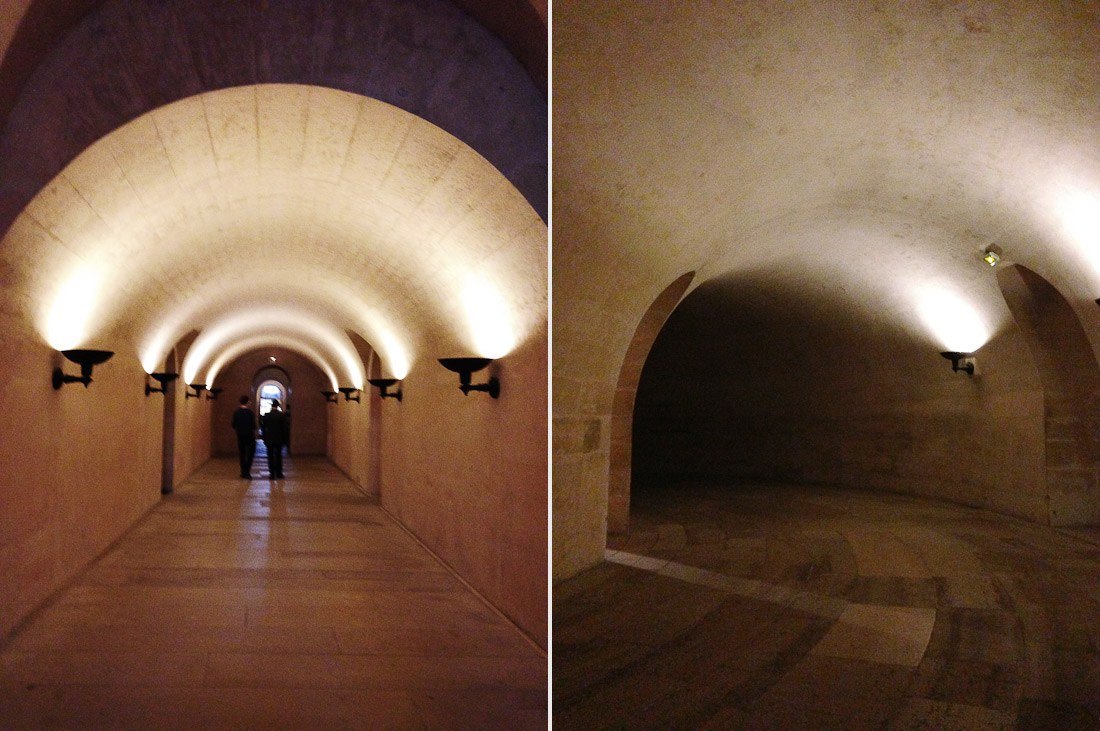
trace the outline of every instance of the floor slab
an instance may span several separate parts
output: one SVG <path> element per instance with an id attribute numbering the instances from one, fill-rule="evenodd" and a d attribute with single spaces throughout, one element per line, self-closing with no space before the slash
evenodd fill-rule
<path id="1" fill-rule="evenodd" d="M 1057 530 L 974 509 L 898 495 L 782 484 L 691 482 L 638 490 L 633 496 L 630 532 L 610 537 L 605 562 L 554 587 L 554 726 L 563 729 L 640 728 L 1100 728 L 1100 552 L 1091 532 Z"/>
<path id="2" fill-rule="evenodd" d="M 286 462 L 286 480 L 238 479 L 236 460 L 212 460 L 0 645 L 0 726 L 20 728 L 142 727 L 146 728 L 307 727 L 357 728 L 458 727 L 546 728 L 547 658 L 521 632 L 475 594 L 326 460 L 298 458 Z"/>

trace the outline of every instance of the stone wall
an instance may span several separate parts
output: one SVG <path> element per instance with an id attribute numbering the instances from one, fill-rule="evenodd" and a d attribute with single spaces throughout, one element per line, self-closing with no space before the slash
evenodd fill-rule
<path id="1" fill-rule="evenodd" d="M 377 435 L 381 452 L 376 468 L 382 505 L 467 581 L 542 646 L 547 644 L 547 442 L 546 332 L 542 331 L 490 367 L 502 382 L 499 400 L 477 391 L 465 396 L 458 390 L 458 377 L 427 356 L 417 360 L 402 384 L 403 402 L 378 400 L 376 388 L 361 404 L 343 402 L 329 407 L 334 462 L 367 491 L 372 491 L 371 434 Z M 487 372 L 474 373 L 474 383 L 484 381 Z M 378 414 L 376 427 L 369 426 L 372 409 Z"/>

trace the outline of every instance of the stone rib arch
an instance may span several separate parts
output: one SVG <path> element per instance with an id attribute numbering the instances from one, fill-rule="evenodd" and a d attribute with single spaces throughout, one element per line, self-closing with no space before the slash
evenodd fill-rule
<path id="1" fill-rule="evenodd" d="M 696 274 L 692 271 L 681 275 L 664 289 L 651 304 L 637 326 L 620 369 L 612 404 L 608 490 L 607 529 L 609 533 L 620 533 L 628 530 L 631 480 L 633 418 L 635 400 L 645 361 L 663 325 L 689 288 Z"/>
<path id="2" fill-rule="evenodd" d="M 998 269 L 997 281 L 1033 358 L 1043 389 L 1044 412 L 1045 473 L 1049 523 L 1053 525 L 1095 524 L 1100 522 L 1100 494 L 1097 483 L 1100 465 L 1100 449 L 1095 436 L 1100 423 L 1096 408 L 1100 395 L 1100 371 L 1086 334 L 1072 306 L 1060 292 L 1042 276 L 1022 265 L 1014 264 Z"/>

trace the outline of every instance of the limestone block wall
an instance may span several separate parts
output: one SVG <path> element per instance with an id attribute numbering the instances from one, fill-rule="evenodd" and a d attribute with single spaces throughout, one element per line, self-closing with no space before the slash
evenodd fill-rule
<path id="1" fill-rule="evenodd" d="M 0 364 L 0 496 L 0 637 L 110 545 L 160 498 L 161 436 L 163 405 L 159 395 L 144 397 L 144 374 L 135 352 L 119 344 L 112 360 L 96 368 L 89 388 L 73 383 L 55 392 L 50 385 L 50 371 L 63 360 L 59 354 L 39 342 L 17 322 L 5 321 L 0 329 L 0 345 L 5 355 Z M 65 372 L 77 374 L 77 367 L 65 361 Z"/>
<path id="2" fill-rule="evenodd" d="M 176 445 L 174 453 L 175 468 L 174 473 L 174 486 L 178 487 L 183 483 L 211 457 L 211 420 L 212 404 L 203 393 L 202 399 L 186 398 L 182 378 L 176 381 L 174 387 L 178 389 L 175 402 L 176 414 Z"/>
<path id="3" fill-rule="evenodd" d="M 467 581 L 544 648 L 547 642 L 546 606 L 547 528 L 547 381 L 546 334 L 544 329 L 492 366 L 501 383 L 501 397 L 495 400 L 480 392 L 464 396 L 458 389 L 458 377 L 427 356 L 417 360 L 402 385 L 404 392 L 400 405 L 391 399 L 370 404 L 341 403 L 329 406 L 333 461 L 369 492 L 372 473 L 378 475 L 381 504 Z M 379 435 L 380 457 L 375 466 L 369 460 L 372 433 Z M 380 410 L 374 431 L 369 424 L 371 408 Z M 473 375 L 476 383 L 484 378 L 484 372 Z"/>
<path id="4" fill-rule="evenodd" d="M 290 399 L 283 406 L 291 416 L 292 421 L 290 450 L 293 455 L 325 455 L 327 451 L 327 425 L 326 403 L 320 394 L 321 390 L 331 390 L 331 385 L 317 367 L 305 357 L 284 348 L 268 348 L 243 355 L 220 371 L 214 386 L 225 389 L 212 405 L 210 431 L 214 455 L 234 458 L 237 453 L 236 435 L 231 428 L 232 413 L 237 408 L 240 395 L 248 395 L 252 400 L 250 404 L 253 409 L 257 408 L 253 384 L 255 373 L 271 364 L 270 356 L 276 357 L 276 363 L 288 373 L 291 384 Z"/>

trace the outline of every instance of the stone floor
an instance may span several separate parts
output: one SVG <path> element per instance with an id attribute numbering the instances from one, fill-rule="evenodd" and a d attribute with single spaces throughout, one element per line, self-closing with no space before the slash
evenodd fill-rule
<path id="1" fill-rule="evenodd" d="M 297 458 L 287 462 L 287 480 L 239 479 L 235 460 L 214 460 L 166 500 L 0 646 L 0 728 L 546 728 L 547 659 L 524 636 L 469 590 L 394 521 L 325 460 Z"/>
<path id="2" fill-rule="evenodd" d="M 553 726 L 563 729 L 633 728 L 904 729 L 1100 729 L 1100 532 L 1058 531 L 978 510 L 912 498 L 841 490 L 762 484 L 719 486 L 695 483 L 635 494 L 630 534 L 611 538 L 604 563 L 554 588 Z"/>

